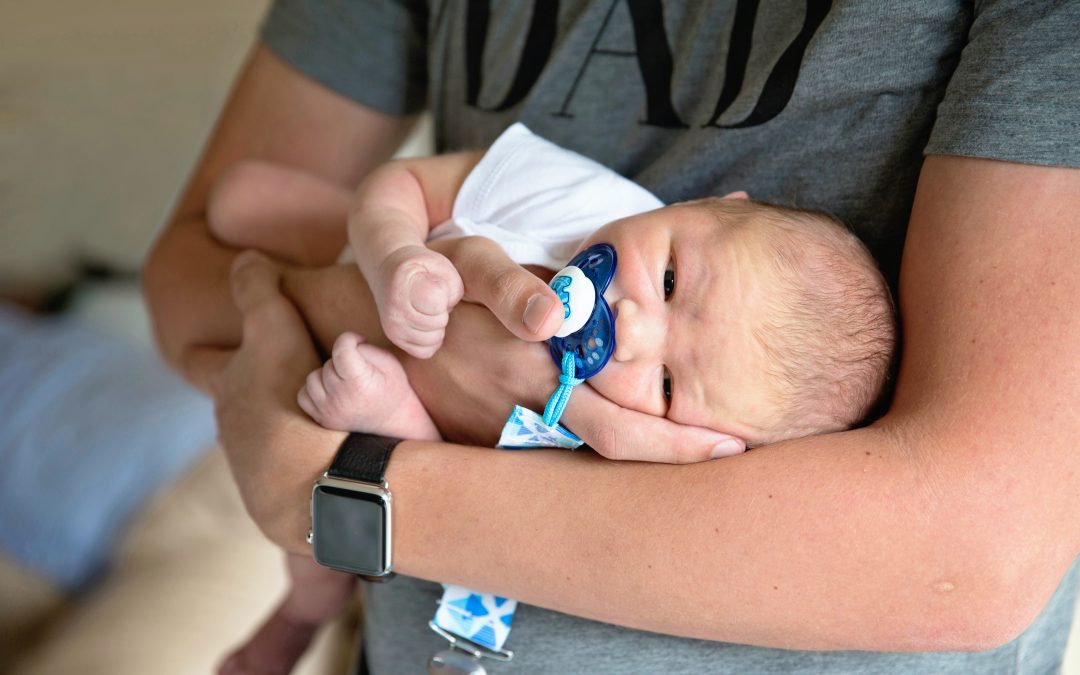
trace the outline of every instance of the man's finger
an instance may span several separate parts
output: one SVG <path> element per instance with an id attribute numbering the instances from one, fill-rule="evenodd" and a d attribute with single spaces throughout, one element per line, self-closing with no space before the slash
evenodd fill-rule
<path id="1" fill-rule="evenodd" d="M 244 340 L 258 339 L 283 357 L 296 358 L 308 349 L 314 357 L 314 347 L 308 330 L 296 308 L 281 292 L 281 269 L 265 256 L 254 251 L 245 251 L 237 256 L 233 263 L 230 280 L 233 299 L 243 316 L 243 326 Z"/>
<path id="2" fill-rule="evenodd" d="M 564 418 L 564 424 L 583 439 L 600 454 L 610 459 L 644 461 L 682 464 L 698 462 L 739 453 L 746 448 L 741 439 L 714 430 L 677 424 L 667 419 L 623 408 L 603 397 L 586 385 L 575 388 Z"/>
<path id="3" fill-rule="evenodd" d="M 205 394 L 214 397 L 219 393 L 219 383 L 221 379 L 221 375 L 235 354 L 234 350 L 212 347 L 195 347 L 187 350 L 181 357 L 180 362 L 181 372 L 189 383 Z"/>
<path id="4" fill-rule="evenodd" d="M 266 302 L 274 300 L 276 295 L 280 295 L 280 271 L 267 257 L 253 250 L 246 250 L 237 255 L 232 264 L 230 278 L 232 297 L 241 313 L 246 313 Z"/>
<path id="5" fill-rule="evenodd" d="M 555 293 L 540 279 L 512 260 L 499 245 L 483 237 L 467 237 L 455 250 L 452 259 L 460 274 L 465 286 L 465 299 L 487 306 L 504 326 L 519 338 L 529 341 L 540 341 L 552 337 L 562 324 L 562 305 Z"/>

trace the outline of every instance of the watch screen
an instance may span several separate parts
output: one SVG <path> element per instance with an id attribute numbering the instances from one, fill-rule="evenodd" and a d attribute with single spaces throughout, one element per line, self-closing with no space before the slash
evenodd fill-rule
<path id="1" fill-rule="evenodd" d="M 314 490 L 313 517 L 315 522 L 314 559 L 321 564 L 359 574 L 377 575 L 384 573 L 384 544 L 385 506 L 382 499 L 377 495 L 350 491 L 323 485 Z"/>

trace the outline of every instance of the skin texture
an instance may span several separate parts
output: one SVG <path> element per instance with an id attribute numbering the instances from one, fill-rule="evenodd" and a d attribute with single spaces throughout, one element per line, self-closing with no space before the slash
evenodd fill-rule
<path id="1" fill-rule="evenodd" d="M 1080 236 L 1080 171 L 931 155 L 922 170 L 902 263 L 900 306 L 905 345 L 895 398 L 887 414 L 870 428 L 771 445 L 728 459 L 685 466 L 607 461 L 582 453 L 509 453 L 437 443 L 404 442 L 397 449 L 386 478 L 394 489 L 396 566 L 403 573 L 453 582 L 569 613 L 672 634 L 789 648 L 903 650 L 990 648 L 1012 639 L 1035 617 L 1080 549 L 1080 456 L 1072 447 L 1080 422 L 1070 411 L 1080 396 Z M 165 354 L 195 382 L 214 392 L 220 432 L 245 503 L 265 533 L 288 550 L 304 552 L 310 484 L 327 465 L 344 434 L 319 428 L 295 404 L 295 392 L 318 361 L 297 305 L 316 335 L 334 337 L 353 319 L 333 319 L 368 296 L 342 298 L 342 289 L 357 289 L 355 267 L 286 274 L 249 257 L 232 278 L 233 310 L 225 281 L 231 252 L 211 259 L 199 192 L 229 160 L 275 148 L 280 155 L 295 151 L 298 128 L 312 152 L 292 160 L 345 185 L 355 176 L 367 140 L 369 115 L 319 89 L 306 104 L 307 81 L 262 57 L 244 75 L 179 214 L 156 248 L 147 272 L 149 299 Z M 421 397 L 437 388 L 461 409 L 437 422 L 446 434 L 458 427 L 492 434 L 508 401 L 536 402 L 553 383 L 513 379 L 509 359 L 547 358 L 540 349 L 513 339 L 484 309 L 464 304 L 454 312 L 443 347 L 423 368 L 405 367 Z M 624 437 L 628 412 L 585 389 L 567 412 L 566 423 L 597 438 L 599 451 L 609 457 L 677 458 L 694 444 L 662 424 Z M 534 281 L 509 272 L 488 300 L 502 319 L 521 317 Z M 298 109 L 322 121 L 335 109 L 329 136 L 301 114 L 260 129 L 255 110 Z M 478 382 L 461 345 L 491 353 L 491 367 Z M 647 508 L 625 495 L 663 495 L 663 508 Z M 206 320 L 205 313 L 223 307 L 230 321 Z M 191 349 L 192 335 L 203 343 L 239 349 Z M 490 499 L 501 500 L 506 507 L 489 513 Z"/>

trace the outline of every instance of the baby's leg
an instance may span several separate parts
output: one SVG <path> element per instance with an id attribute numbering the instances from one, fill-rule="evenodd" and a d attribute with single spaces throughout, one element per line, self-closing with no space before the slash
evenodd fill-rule
<path id="1" fill-rule="evenodd" d="M 286 559 L 290 582 L 289 593 L 274 612 L 244 645 L 226 657 L 219 670 L 220 675 L 277 674 L 290 672 L 310 643 L 318 627 L 345 609 L 352 598 L 356 583 L 356 577 L 320 566 L 309 557 L 296 554 L 288 554 Z"/>
<path id="2" fill-rule="evenodd" d="M 308 173 L 287 166 L 257 161 L 246 161 L 237 164 L 225 171 L 214 184 L 207 205 L 207 217 L 211 234 L 221 242 L 239 248 L 255 248 L 283 260 L 297 264 L 313 266 L 330 264 L 337 259 L 347 240 L 346 222 L 350 193 L 340 186 Z"/>
<path id="3" fill-rule="evenodd" d="M 362 337 L 354 333 L 344 333 L 335 341 L 331 359 L 320 369 L 313 371 L 298 396 L 298 403 L 313 419 L 326 428 L 348 431 L 361 431 L 416 440 L 439 440 L 440 436 L 433 421 L 409 383 L 404 370 L 397 358 L 387 350 L 365 343 Z"/>

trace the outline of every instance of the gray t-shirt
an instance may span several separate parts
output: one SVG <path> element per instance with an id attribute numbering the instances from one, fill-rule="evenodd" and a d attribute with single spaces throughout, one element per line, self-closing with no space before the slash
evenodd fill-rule
<path id="1" fill-rule="evenodd" d="M 757 199 L 829 211 L 851 226 L 872 251 L 895 289 L 902 245 L 923 153 L 955 154 L 1051 165 L 1080 166 L 1080 55 L 1074 33 L 1080 28 L 1080 2 L 1018 0 L 874 2 L 863 0 L 790 0 L 691 2 L 629 1 L 561 2 L 277 0 L 261 33 L 265 44 L 296 68 L 346 96 L 393 115 L 433 111 L 439 151 L 486 147 L 512 122 L 521 120 L 539 135 L 596 160 L 648 188 L 666 203 L 744 189 Z M 568 673 L 713 672 L 836 672 L 1033 673 L 1056 669 L 1066 640 L 1080 568 L 1077 562 L 1038 620 L 1020 638 L 1001 648 L 980 654 L 889 654 L 785 651 L 684 639 L 634 631 L 526 606 L 519 608 L 509 645 L 518 653 L 511 666 L 487 663 L 490 672 Z M 426 658 L 446 643 L 425 628 L 439 594 L 439 586 L 407 577 L 365 592 L 365 642 L 373 674 L 422 672 Z"/>

